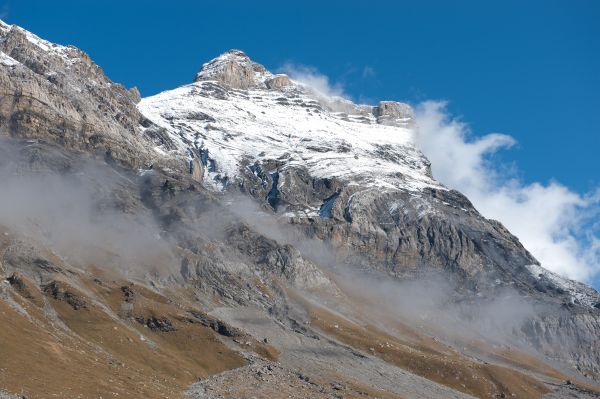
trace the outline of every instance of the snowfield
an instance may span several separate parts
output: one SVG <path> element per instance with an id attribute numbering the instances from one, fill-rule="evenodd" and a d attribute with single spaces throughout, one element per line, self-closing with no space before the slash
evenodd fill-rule
<path id="1" fill-rule="evenodd" d="M 305 166 L 314 178 L 336 177 L 344 181 L 384 188 L 401 188 L 415 191 L 427 187 L 443 188 L 428 173 L 428 162 L 414 144 L 414 129 L 377 124 L 373 115 L 351 115 L 327 110 L 316 100 L 297 90 L 278 91 L 272 90 L 254 90 L 244 91 L 224 88 L 213 81 L 201 81 L 143 99 L 138 106 L 141 112 L 152 121 L 168 130 L 178 145 L 178 152 L 192 156 L 190 150 L 200 151 L 208 149 L 210 155 L 216 162 L 216 168 L 207 174 L 223 174 L 230 180 L 238 174 L 244 161 L 253 163 L 268 160 L 279 160 L 283 165 L 278 172 L 284 172 L 287 167 Z"/>

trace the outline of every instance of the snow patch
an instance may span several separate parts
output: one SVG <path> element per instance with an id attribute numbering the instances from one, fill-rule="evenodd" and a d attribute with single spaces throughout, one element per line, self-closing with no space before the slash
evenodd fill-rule
<path id="1" fill-rule="evenodd" d="M 301 92 L 291 90 L 286 92 L 257 89 L 247 91 L 228 89 L 212 81 L 199 81 L 191 84 L 144 99 L 137 106 L 146 117 L 167 130 L 178 147 L 179 154 L 186 158 L 189 149 L 200 143 L 210 149 L 211 158 L 215 159 L 220 176 L 233 180 L 242 173 L 248 160 L 255 162 L 277 160 L 283 164 L 279 172 L 295 167 L 306 167 L 313 178 L 337 178 L 350 184 L 355 183 L 371 187 L 417 191 L 427 187 L 445 188 L 427 175 L 427 160 L 415 146 L 414 129 L 376 124 L 375 118 L 362 117 L 358 120 L 323 109 L 318 101 Z"/>
<path id="2" fill-rule="evenodd" d="M 11 57 L 9 56 L 5 53 L 0 51 L 0 64 L 6 66 L 11 67 L 19 64 L 19 62 L 15 60 Z"/>
<path id="3" fill-rule="evenodd" d="M 542 267 L 537 265 L 527 265 L 526 267 L 535 278 L 540 279 L 543 277 L 550 281 L 557 286 L 570 294 L 572 301 L 583 305 L 592 307 L 600 303 L 600 293 L 592 288 L 582 283 L 565 278 Z"/>

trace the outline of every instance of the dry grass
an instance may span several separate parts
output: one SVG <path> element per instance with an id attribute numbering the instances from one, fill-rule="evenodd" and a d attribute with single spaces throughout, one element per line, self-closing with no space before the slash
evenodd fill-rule
<path id="1" fill-rule="evenodd" d="M 0 331 L 0 385 L 8 391 L 22 394 L 29 398 L 96 398 L 110 396 L 161 398 L 169 397 L 174 398 L 180 390 L 156 374 L 150 375 L 143 369 L 139 369 L 135 363 L 123 364 L 110 353 L 94 346 L 75 336 L 53 332 L 50 325 L 35 324 L 0 301 L 0 322 L 4 326 Z"/>
<path id="2" fill-rule="evenodd" d="M 379 357 L 385 361 L 423 377 L 462 392 L 481 398 L 488 398 L 503 394 L 507 397 L 514 395 L 519 398 L 539 398 L 545 393 L 550 392 L 543 383 L 523 373 L 505 367 L 464 358 L 457 353 L 450 351 L 440 352 L 432 348 L 420 348 L 409 345 L 371 325 L 360 325 L 322 308 L 310 304 L 308 310 L 312 324 L 320 329 L 325 333 L 336 338 L 346 344 Z"/>
<path id="3" fill-rule="evenodd" d="M 66 281 L 56 281 L 60 294 L 55 296 L 48 290 L 42 292 L 33 282 L 21 277 L 22 283 L 10 288 L 12 297 L 28 311 L 29 318 L 19 313 L 2 300 L 0 303 L 0 384 L 4 389 L 33 398 L 79 398 L 120 397 L 175 398 L 192 383 L 206 376 L 242 366 L 246 363 L 239 353 L 224 343 L 228 338 L 220 336 L 210 328 L 198 322 L 187 313 L 188 309 L 149 289 L 120 280 L 82 279 L 79 289 Z M 248 337 L 244 337 L 244 350 L 253 350 L 268 359 L 276 359 L 278 355 L 276 349 Z M 163 330 L 150 328 L 140 322 L 152 317 L 170 322 L 172 328 Z M 122 286 L 129 286 L 135 294 L 134 300 L 127 302 Z M 47 316 L 47 310 L 55 314 L 57 322 Z"/>
<path id="4" fill-rule="evenodd" d="M 564 381 L 568 380 L 577 386 L 588 391 L 590 391 L 600 395 L 600 388 L 596 385 L 591 384 L 577 379 L 564 373 L 549 365 L 540 359 L 525 352 L 511 348 L 504 348 L 492 352 L 492 358 L 521 369 L 527 370 L 554 378 L 560 380 Z"/>

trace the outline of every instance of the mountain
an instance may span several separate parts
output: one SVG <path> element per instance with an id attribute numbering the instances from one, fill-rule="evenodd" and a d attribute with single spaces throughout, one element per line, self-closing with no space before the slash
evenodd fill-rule
<path id="1" fill-rule="evenodd" d="M 430 163 L 415 144 L 419 131 L 410 105 L 387 100 L 370 107 L 327 95 L 283 75 L 272 73 L 239 50 L 231 50 L 203 65 L 192 83 L 148 98 L 109 80 L 85 53 L 73 47 L 52 44 L 19 27 L 0 23 L 0 168 L 3 184 L 0 202 L 0 310 L 0 392 L 0 397 L 163 397 L 221 398 L 226 397 L 462 398 L 517 397 L 525 398 L 600 397 L 600 293 L 547 271 L 501 223 L 484 218 L 465 196 L 440 184 L 431 174 Z"/>

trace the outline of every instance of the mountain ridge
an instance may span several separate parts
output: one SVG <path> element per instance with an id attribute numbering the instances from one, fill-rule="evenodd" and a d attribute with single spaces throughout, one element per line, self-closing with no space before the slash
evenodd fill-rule
<path id="1" fill-rule="evenodd" d="M 276 76 L 235 49 L 205 64 L 190 84 L 140 100 L 138 94 L 110 81 L 86 55 L 75 48 L 53 45 L 20 28 L 0 23 L 0 136 L 0 171 L 5 178 L 8 199 L 0 203 L 0 225 L 4 230 L 0 254 L 0 300 L 9 328 L 3 338 L 21 352 L 5 345 L 7 375 L 0 374 L 0 387 L 16 392 L 20 382 L 33 397 L 44 397 L 40 387 L 47 383 L 60 397 L 69 397 L 59 379 L 26 381 L 18 365 L 30 358 L 18 337 L 34 346 L 38 331 L 53 331 L 49 345 L 66 354 L 69 340 L 88 348 L 75 358 L 88 379 L 92 371 L 117 379 L 118 392 L 155 397 L 184 391 L 201 373 L 202 381 L 190 389 L 194 398 L 236 394 L 252 386 L 265 397 L 278 390 L 295 396 L 401 397 L 404 391 L 412 397 L 535 397 L 574 389 L 579 397 L 594 397 L 592 382 L 600 371 L 598 292 L 548 274 L 511 233 L 499 223 L 483 218 L 465 196 L 440 184 L 432 177 L 429 162 L 415 145 L 416 126 L 411 106 L 393 101 L 367 106 L 323 95 L 281 74 Z M 219 367 L 213 369 L 199 357 L 177 361 L 190 338 L 199 341 Z M 546 362 L 543 367 L 525 356 L 497 352 L 504 345 L 514 351 L 530 350 Z M 101 367 L 85 356 L 100 347 L 110 367 Z M 94 396 L 111 387 L 94 387 L 94 380 L 76 389 Z M 62 210 L 71 197 L 91 205 L 82 209 L 71 205 L 71 215 Z M 229 393 L 218 390 L 229 375 L 238 380 Z M 152 382 L 152 388 L 138 388 L 120 377 Z M 577 374 L 577 385 L 565 383 L 567 373 Z M 51 182 L 59 189 L 45 192 L 41 181 Z M 152 360 L 151 347 L 162 361 Z M 40 198 L 57 207 L 43 206 Z M 140 365 L 150 362 L 153 372 Z M 51 218 L 37 210 L 47 209 Z M 336 366 L 341 374 L 329 373 Z"/>

